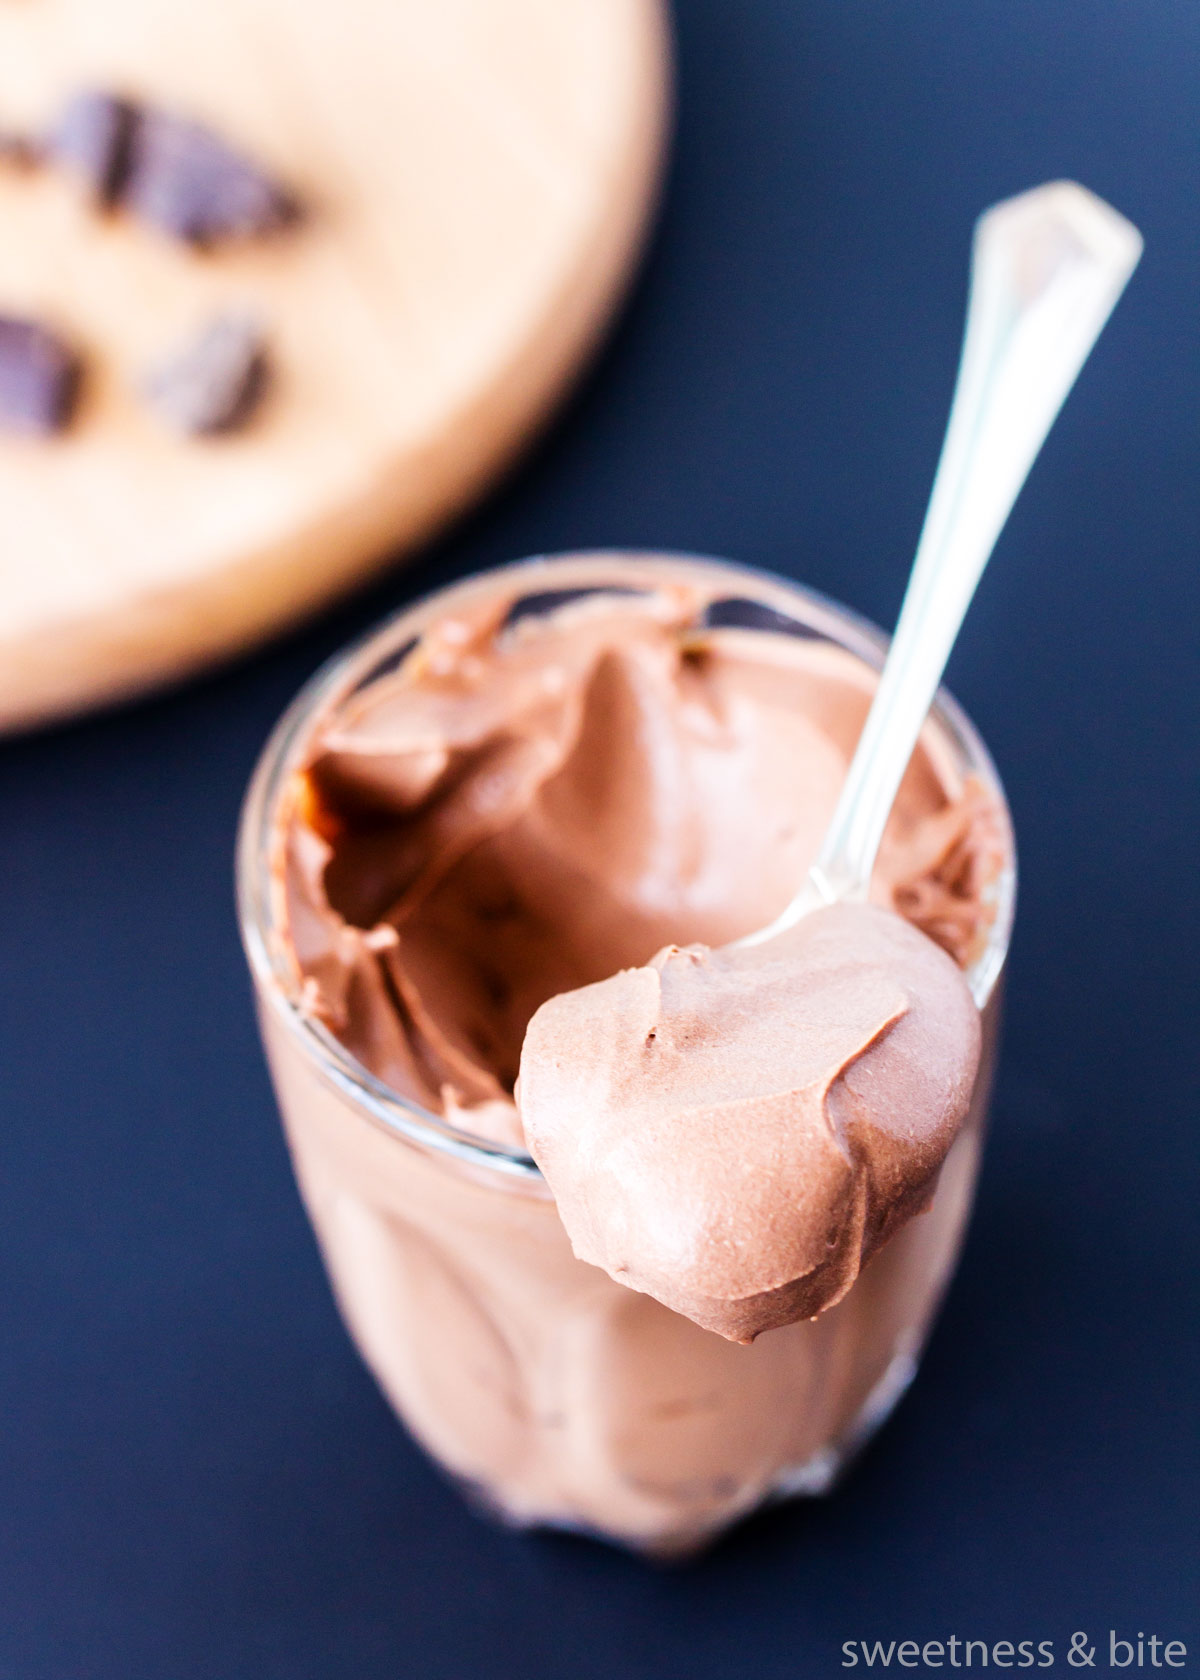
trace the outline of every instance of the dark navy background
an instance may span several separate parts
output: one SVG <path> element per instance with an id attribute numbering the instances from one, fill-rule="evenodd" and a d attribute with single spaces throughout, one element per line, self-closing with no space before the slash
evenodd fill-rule
<path id="1" fill-rule="evenodd" d="M 660 230 L 636 296 L 574 404 L 510 483 L 429 555 L 283 645 L 173 696 L 0 749 L 0 1183 L 0 1680 L 395 1680 L 727 1680 L 837 1674 L 845 1639 L 1051 1638 L 1061 1673 L 1074 1630 L 1103 1647 L 1109 1627 L 1188 1641 L 1188 1670 L 1200 1668 L 1198 1471 L 1200 784 L 1200 5 L 1182 0 L 679 0 L 679 136 Z M 914 1393 L 835 1499 L 759 1517 L 690 1569 L 664 1573 L 582 1540 L 509 1536 L 472 1517 L 396 1427 L 340 1329 L 293 1186 L 256 1040 L 231 905 L 231 848 L 239 796 L 269 725 L 317 662 L 388 609 L 448 577 L 532 551 L 611 543 L 714 551 L 799 576 L 889 624 L 897 609 L 940 442 L 959 345 L 970 223 L 990 201 L 1062 174 L 1086 182 L 1141 225 L 1147 254 L 1030 478 L 954 655 L 950 681 L 989 739 L 1016 809 L 1023 873 L 1004 1069 L 977 1217 L 957 1281 Z"/>

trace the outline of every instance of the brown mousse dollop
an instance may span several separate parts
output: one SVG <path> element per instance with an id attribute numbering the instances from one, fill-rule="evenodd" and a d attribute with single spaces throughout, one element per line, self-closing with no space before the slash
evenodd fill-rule
<path id="1" fill-rule="evenodd" d="M 519 599 L 501 573 L 495 590 L 451 605 L 410 650 L 319 723 L 286 805 L 276 861 L 281 912 L 302 1005 L 383 1082 L 477 1136 L 534 1150 L 580 1255 L 736 1340 L 828 1305 L 846 1291 L 866 1257 L 927 1201 L 969 1096 L 978 1049 L 978 1019 L 961 974 L 987 937 L 987 892 L 1005 855 L 998 816 L 981 788 L 959 777 L 943 738 L 930 729 L 914 756 L 890 819 L 867 907 L 823 911 L 774 944 L 735 953 L 720 948 L 771 921 L 793 894 L 821 840 L 871 697 L 875 673 L 843 648 L 803 635 L 744 628 L 697 581 Z M 696 1089 L 682 1116 L 667 1093 L 672 1068 Z"/>
<path id="2" fill-rule="evenodd" d="M 868 1257 L 929 1200 L 946 1155 L 969 1106 L 980 1054 L 980 1017 L 960 970 L 932 941 L 891 912 L 870 905 L 844 904 L 819 910 L 776 939 L 746 949 L 667 948 L 642 967 L 547 1001 L 526 1032 L 519 1091 L 524 1129 L 579 1256 L 730 1339 L 748 1341 L 765 1329 L 815 1315 L 845 1295 Z"/>

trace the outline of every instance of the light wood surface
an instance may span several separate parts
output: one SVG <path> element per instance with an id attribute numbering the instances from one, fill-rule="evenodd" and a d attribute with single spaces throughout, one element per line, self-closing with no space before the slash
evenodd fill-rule
<path id="1" fill-rule="evenodd" d="M 61 178 L 0 169 L 0 311 L 45 316 L 87 352 L 88 382 L 71 432 L 50 442 L 0 438 L 0 728 L 21 727 L 154 686 L 244 647 L 317 605 L 430 532 L 483 486 L 535 427 L 593 342 L 625 280 L 655 193 L 667 101 L 667 48 L 660 0 L 5 0 L 0 7 L 0 125 L 42 125 L 78 86 L 116 86 L 202 118 L 299 189 L 313 209 L 307 224 L 272 243 L 200 257 L 122 216 L 100 219 Z M 137 396 L 138 378 L 224 304 L 258 304 L 268 324 L 278 376 L 257 420 L 233 438 L 189 441 L 170 436 Z"/>

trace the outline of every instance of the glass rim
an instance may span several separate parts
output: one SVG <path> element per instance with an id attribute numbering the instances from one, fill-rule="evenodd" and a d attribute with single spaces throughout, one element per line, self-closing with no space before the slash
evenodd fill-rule
<path id="1" fill-rule="evenodd" d="M 524 1149 L 479 1137 L 396 1092 L 361 1064 L 332 1033 L 300 1008 L 275 921 L 271 874 L 273 825 L 280 794 L 301 759 L 313 721 L 374 679 L 425 621 L 440 615 L 456 601 L 491 592 L 498 580 L 544 582 L 552 573 L 587 573 L 666 578 L 699 571 L 743 580 L 758 603 L 780 610 L 817 635 L 840 646 L 879 670 L 890 639 L 872 622 L 817 590 L 757 567 L 682 551 L 594 549 L 531 557 L 484 570 L 434 590 L 405 605 L 331 656 L 303 685 L 271 731 L 253 771 L 242 806 L 236 848 L 236 895 L 240 934 L 260 1005 L 264 1000 L 321 1077 L 370 1120 L 406 1142 L 534 1187 L 545 1186 L 539 1168 Z M 939 690 L 929 714 L 956 754 L 959 771 L 978 776 L 996 802 L 1004 824 L 1008 864 L 992 886 L 994 914 L 984 949 L 965 973 L 980 1009 L 989 1001 L 1007 957 L 1015 908 L 1017 856 L 1004 786 L 978 731 L 951 693 Z"/>

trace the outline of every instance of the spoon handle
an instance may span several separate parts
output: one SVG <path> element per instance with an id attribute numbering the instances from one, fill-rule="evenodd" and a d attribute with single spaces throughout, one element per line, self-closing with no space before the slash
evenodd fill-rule
<path id="1" fill-rule="evenodd" d="M 1050 427 L 1141 254 L 1142 238 L 1130 222 L 1078 184 L 1057 181 L 991 207 L 976 224 L 964 345 L 947 432 L 904 604 L 882 675 L 822 849 L 801 891 L 773 925 L 745 942 L 754 944 L 785 930 L 822 903 L 865 898 L 885 824 L 969 604 L 1003 525 Z"/>

